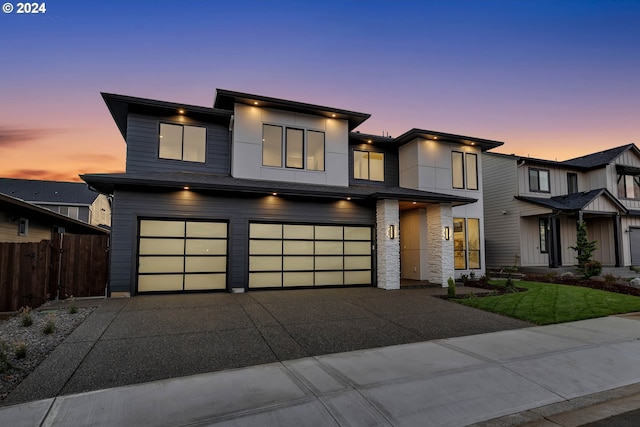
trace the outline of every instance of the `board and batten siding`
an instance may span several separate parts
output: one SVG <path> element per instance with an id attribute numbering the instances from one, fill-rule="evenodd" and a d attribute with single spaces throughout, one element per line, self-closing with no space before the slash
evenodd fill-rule
<path id="1" fill-rule="evenodd" d="M 250 221 L 265 222 L 281 222 L 307 224 L 375 225 L 375 206 L 345 200 L 322 202 L 311 200 L 292 200 L 277 196 L 249 197 L 216 197 L 188 190 L 157 192 L 137 192 L 120 189 L 116 189 L 114 198 L 115 202 L 112 226 L 112 248 L 110 292 L 129 292 L 134 296 L 136 279 L 138 218 L 176 219 L 200 219 L 218 221 L 228 221 L 228 263 L 228 288 L 246 288 L 248 280 L 248 233 Z"/>
<path id="2" fill-rule="evenodd" d="M 637 229 L 640 229 L 640 216 L 632 215 L 622 216 L 621 221 L 622 246 L 623 258 L 623 265 L 628 266 L 633 265 L 633 261 L 631 257 L 631 252 L 630 248 L 631 244 L 630 235 L 633 232 L 640 233 Z M 631 231 L 631 229 L 636 229 L 635 231 Z"/>
<path id="3" fill-rule="evenodd" d="M 482 153 L 483 177 L 484 217 L 484 231 L 486 254 L 486 264 L 488 268 L 494 268 L 513 265 L 515 261 L 515 254 L 520 255 L 519 202 L 514 199 L 517 189 L 517 161 L 515 157 L 510 157 L 488 153 Z"/>
<path id="4" fill-rule="evenodd" d="M 126 173 L 160 172 L 185 172 L 230 174 L 230 137 L 228 127 L 223 125 L 201 122 L 185 116 L 151 116 L 136 114 L 128 114 L 127 136 Z M 206 151 L 204 163 L 159 158 L 159 135 L 160 123 L 164 123 L 199 126 L 206 127 Z"/>

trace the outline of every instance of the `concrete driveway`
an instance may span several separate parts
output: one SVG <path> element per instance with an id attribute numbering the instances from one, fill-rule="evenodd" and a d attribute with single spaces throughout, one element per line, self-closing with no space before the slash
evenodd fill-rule
<path id="1" fill-rule="evenodd" d="M 6 405 L 107 388 L 320 355 L 528 327 L 529 323 L 481 311 L 433 297 L 446 291 L 438 288 L 403 289 L 398 291 L 386 291 L 373 288 L 338 289 L 296 290 L 221 294 L 158 295 L 100 301 L 98 309 L 81 325 L 28 377 L 1 404 Z"/>

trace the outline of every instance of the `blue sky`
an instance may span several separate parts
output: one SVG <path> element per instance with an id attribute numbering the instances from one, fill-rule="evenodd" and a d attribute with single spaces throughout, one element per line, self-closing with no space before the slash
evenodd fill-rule
<path id="1" fill-rule="evenodd" d="M 123 171 L 125 145 L 98 93 L 102 91 L 211 107 L 217 87 L 369 113 L 373 116 L 358 129 L 363 132 L 396 136 L 413 127 L 498 140 L 506 144 L 496 151 L 560 160 L 640 140 L 640 25 L 640 1 L 481 1 L 188 1 L 51 1 L 46 1 L 46 14 L 0 14 L 0 110 L 0 175 L 52 179 L 77 179 L 78 173 Z"/>

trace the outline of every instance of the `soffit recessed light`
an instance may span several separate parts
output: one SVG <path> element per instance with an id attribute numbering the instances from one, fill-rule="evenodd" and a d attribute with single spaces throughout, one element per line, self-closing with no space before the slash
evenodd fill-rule
<path id="1" fill-rule="evenodd" d="M 351 197 L 347 197 L 346 200 L 350 201 L 351 199 Z"/>
<path id="2" fill-rule="evenodd" d="M 184 186 L 183 188 L 184 190 L 188 190 L 191 188 L 188 186 Z"/>
<path id="3" fill-rule="evenodd" d="M 253 102 L 254 105 L 258 105 L 259 103 L 256 101 Z"/>
<path id="4" fill-rule="evenodd" d="M 272 194 L 273 196 L 277 196 L 279 194 L 277 192 L 273 192 Z"/>
<path id="5" fill-rule="evenodd" d="M 185 112 L 185 110 L 181 109 L 179 109 L 178 112 L 180 114 L 184 114 Z"/>

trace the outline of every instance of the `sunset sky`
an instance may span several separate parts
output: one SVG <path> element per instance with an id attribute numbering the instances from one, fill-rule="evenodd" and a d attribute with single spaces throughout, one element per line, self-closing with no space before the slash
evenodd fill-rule
<path id="1" fill-rule="evenodd" d="M 369 113 L 373 116 L 357 129 L 364 133 L 397 135 L 415 127 L 506 142 L 497 152 L 561 160 L 633 142 L 640 144 L 640 1 L 632 0 L 360 1 L 215 1 L 160 0 L 156 1 L 76 1 L 48 0 L 45 14 L 17 14 L 15 0 L 13 13 L 0 13 L 0 176 L 39 179 L 78 180 L 78 174 L 124 171 L 125 144 L 99 93 L 106 92 L 212 107 L 216 87 Z"/>

